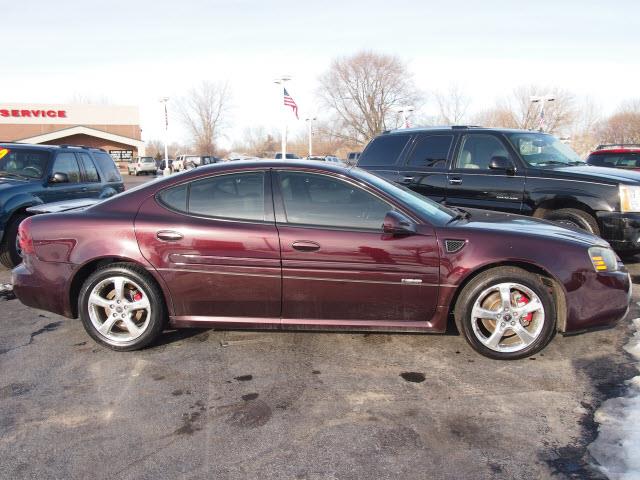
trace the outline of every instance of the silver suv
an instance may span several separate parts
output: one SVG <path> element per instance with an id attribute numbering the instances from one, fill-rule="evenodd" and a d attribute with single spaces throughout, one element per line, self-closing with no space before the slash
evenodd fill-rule
<path id="1" fill-rule="evenodd" d="M 154 158 L 149 156 L 150 157 L 135 157 L 131 159 L 127 166 L 129 175 L 138 175 L 142 173 L 145 174 L 156 174 L 157 169 L 156 164 Z"/>

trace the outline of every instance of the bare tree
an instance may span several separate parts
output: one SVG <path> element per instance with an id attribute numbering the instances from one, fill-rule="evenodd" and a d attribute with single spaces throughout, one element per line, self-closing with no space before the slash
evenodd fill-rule
<path id="1" fill-rule="evenodd" d="M 280 146 L 280 140 L 278 136 L 267 130 L 262 126 L 255 127 L 248 127 L 244 129 L 242 137 L 233 144 L 232 149 L 252 156 L 263 157 L 273 156 Z"/>
<path id="2" fill-rule="evenodd" d="M 438 107 L 439 115 L 438 122 L 447 125 L 457 125 L 461 124 L 468 110 L 470 102 L 470 98 L 468 98 L 457 84 L 451 84 L 447 90 L 436 92 L 434 96 Z"/>
<path id="3" fill-rule="evenodd" d="M 599 141 L 606 143 L 640 143 L 640 98 L 623 103 L 616 112 L 600 124 L 597 128 Z"/>
<path id="4" fill-rule="evenodd" d="M 512 116 L 512 126 L 523 129 L 534 130 L 540 128 L 540 113 L 543 106 L 542 102 L 533 103 L 530 99 L 534 96 L 550 94 L 555 98 L 553 102 L 544 102 L 544 131 L 555 133 L 570 126 L 575 118 L 574 95 L 563 89 L 531 85 L 518 87 L 512 91 L 512 95 L 502 100 L 499 104 L 502 108 L 509 111 Z"/>
<path id="5" fill-rule="evenodd" d="M 422 99 L 414 85 L 413 80 L 405 64 L 396 56 L 380 54 L 364 51 L 349 57 L 343 57 L 333 60 L 329 69 L 320 77 L 318 94 L 320 101 L 335 117 L 336 128 L 332 129 L 336 135 L 355 144 L 362 145 L 392 125 L 396 119 L 398 107 L 405 105 L 415 105 Z"/>
<path id="6" fill-rule="evenodd" d="M 590 98 L 585 98 L 580 103 L 576 109 L 576 115 L 572 126 L 570 138 L 572 148 L 581 155 L 585 155 L 591 151 L 598 143 L 599 128 L 602 122 L 601 111 L 600 107 Z"/>
<path id="7" fill-rule="evenodd" d="M 231 93 L 227 83 L 203 82 L 199 87 L 191 89 L 186 96 L 179 100 L 177 106 L 179 116 L 191 134 L 193 139 L 194 146 L 199 154 L 212 154 L 216 152 L 216 140 L 225 126 L 230 108 Z"/>

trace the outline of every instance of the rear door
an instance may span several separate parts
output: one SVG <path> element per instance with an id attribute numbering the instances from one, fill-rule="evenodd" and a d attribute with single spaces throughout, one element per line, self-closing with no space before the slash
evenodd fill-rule
<path id="1" fill-rule="evenodd" d="M 274 220 L 268 171 L 258 170 L 247 172 L 218 174 L 165 189 L 143 203 L 135 221 L 136 234 L 142 253 L 154 266 L 166 282 L 171 293 L 176 316 L 181 320 L 196 322 L 200 320 L 258 323 L 279 323 L 281 303 L 281 274 L 279 240 Z"/>
<path id="2" fill-rule="evenodd" d="M 448 182 L 446 194 L 446 203 L 455 206 L 503 211 L 513 213 L 520 213 L 524 196 L 525 178 L 524 169 L 519 165 L 518 161 L 504 142 L 497 134 L 484 133 L 467 133 L 462 136 L 457 149 L 452 167 L 448 175 Z M 506 157 L 511 160 L 516 168 L 514 172 L 490 169 L 489 164 L 492 158 L 497 156 Z"/>
<path id="3" fill-rule="evenodd" d="M 383 234 L 382 225 L 385 214 L 395 208 L 388 201 L 346 179 L 320 172 L 280 170 L 274 178 L 278 227 L 282 254 L 283 279 L 282 288 L 283 301 L 282 324 L 368 326 L 366 325 L 407 326 L 415 322 L 423 327 L 429 321 L 437 306 L 439 261 L 435 233 L 427 227 L 422 234 L 399 237 Z"/>
<path id="4" fill-rule="evenodd" d="M 98 170 L 92 158 L 88 153 L 82 152 L 78 152 L 77 154 L 81 168 L 81 177 L 82 181 L 80 187 L 80 197 L 95 198 L 99 197 L 103 188 Z"/>
<path id="5" fill-rule="evenodd" d="M 397 182 L 437 202 L 445 201 L 448 182 L 448 170 L 449 156 L 453 149 L 455 137 L 453 133 L 446 133 L 427 133 L 418 135 L 414 141 L 403 165 L 400 166 Z"/>
<path id="6" fill-rule="evenodd" d="M 407 150 L 411 146 L 412 135 L 408 133 L 399 133 L 381 135 L 372 140 L 358 159 L 358 166 L 389 181 L 396 182 L 401 182 L 399 168 L 399 164 L 401 164 Z"/>

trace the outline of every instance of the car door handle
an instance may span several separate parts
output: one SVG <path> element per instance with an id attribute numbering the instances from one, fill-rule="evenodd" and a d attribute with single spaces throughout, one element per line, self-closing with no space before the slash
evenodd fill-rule
<path id="1" fill-rule="evenodd" d="M 180 233 L 175 231 L 165 230 L 161 230 L 163 231 L 158 231 L 156 234 L 157 239 L 163 241 L 176 241 L 181 240 L 184 236 Z"/>
<path id="2" fill-rule="evenodd" d="M 449 178 L 449 184 L 454 185 L 458 185 L 462 184 L 462 179 L 459 177 Z"/>
<path id="3" fill-rule="evenodd" d="M 320 249 L 320 245 L 315 242 L 303 240 L 298 241 L 294 241 L 291 245 L 293 249 L 303 252 L 311 252 L 316 251 Z"/>
<path id="4" fill-rule="evenodd" d="M 414 181 L 414 177 L 412 176 L 404 176 L 400 182 L 402 184 L 409 184 L 413 182 Z"/>

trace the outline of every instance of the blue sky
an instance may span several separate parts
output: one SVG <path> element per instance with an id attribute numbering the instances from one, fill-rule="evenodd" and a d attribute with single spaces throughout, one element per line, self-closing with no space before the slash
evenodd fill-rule
<path id="1" fill-rule="evenodd" d="M 517 85 L 533 83 L 562 87 L 593 100 L 607 113 L 625 98 L 639 97 L 640 2 L 626 1 L 467 1 L 370 1 L 366 2 L 242 1 L 120 1 L 98 2 L 26 0 L 20 3 L 1 0 L 2 24 L 0 102 L 68 102 L 75 94 L 91 98 L 106 98 L 115 103 L 140 105 L 146 138 L 159 136 L 162 126 L 157 99 L 165 94 L 174 99 L 202 80 L 229 80 L 234 96 L 233 128 L 229 132 L 230 139 L 248 125 L 278 125 L 279 97 L 271 80 L 282 72 L 293 76 L 289 90 L 299 104 L 302 115 L 312 113 L 322 117 L 314 102 L 315 79 L 335 56 L 350 54 L 362 49 L 397 54 L 407 62 L 420 88 L 428 92 L 455 82 L 473 99 L 472 110 L 480 110 Z M 173 127 L 172 136 L 179 139 L 185 132 Z M 435 106 L 427 102 L 427 112 Z"/>

